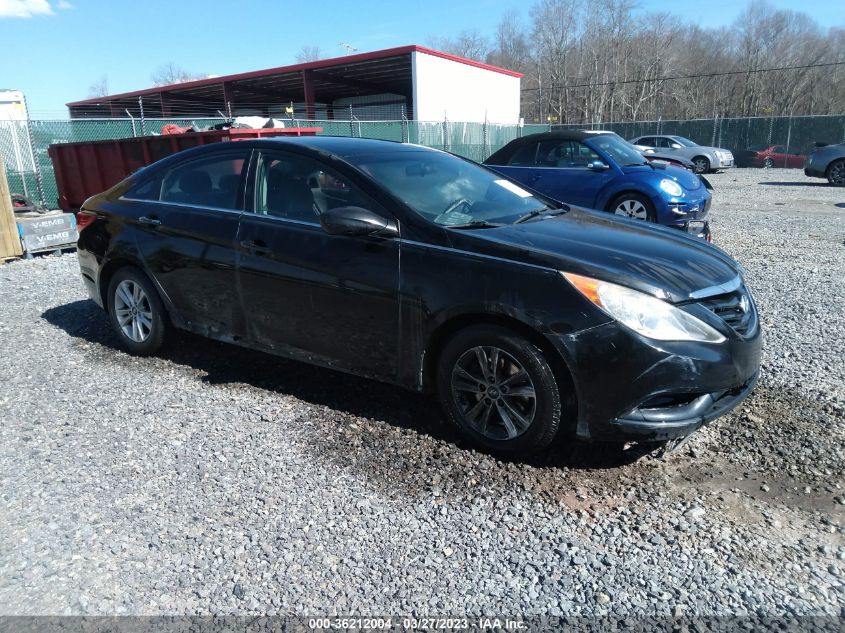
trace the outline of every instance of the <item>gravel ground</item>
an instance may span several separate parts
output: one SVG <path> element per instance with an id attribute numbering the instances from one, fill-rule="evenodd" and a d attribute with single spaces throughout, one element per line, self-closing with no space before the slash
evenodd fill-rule
<path id="1" fill-rule="evenodd" d="M 390 387 L 187 336 L 160 357 L 141 359 L 119 352 L 104 313 L 85 297 L 74 254 L 20 261 L 0 267 L 0 338 L 5 355 L 0 377 L 0 614 L 546 614 L 636 616 L 812 614 L 845 617 L 845 337 L 845 192 L 791 170 L 741 170 L 715 176 L 714 239 L 744 265 L 767 331 L 762 378 L 756 392 L 740 409 L 698 433 L 685 449 L 662 460 L 638 452 L 565 444 L 530 462 L 503 462 L 464 447 L 428 399 Z"/>

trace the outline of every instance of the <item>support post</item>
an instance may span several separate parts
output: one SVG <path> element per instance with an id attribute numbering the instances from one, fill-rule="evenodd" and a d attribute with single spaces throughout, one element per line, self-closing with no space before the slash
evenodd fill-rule
<path id="1" fill-rule="evenodd" d="M 788 129 L 786 143 L 786 152 L 784 156 L 784 163 L 783 167 L 786 168 L 788 164 L 788 157 L 791 149 L 790 147 L 791 137 L 792 117 L 792 113 L 791 111 L 788 121 Z"/>
<path id="2" fill-rule="evenodd" d="M 231 82 L 223 82 L 223 90 L 224 110 L 228 115 L 231 120 L 232 117 L 232 105 L 234 101 L 233 91 Z"/>
<path id="3" fill-rule="evenodd" d="M 135 120 L 131 113 L 128 109 L 125 109 L 126 114 L 130 118 L 132 127 L 133 135 L 133 137 L 137 137 L 137 133 L 136 129 Z"/>
<path id="4" fill-rule="evenodd" d="M 306 118 L 313 120 L 315 117 L 315 96 L 313 78 L 313 71 L 309 70 L 302 71 L 303 89 L 304 98 L 306 109 Z"/>
<path id="5" fill-rule="evenodd" d="M 143 104 L 143 98 L 139 97 L 138 101 L 139 105 L 140 117 L 140 127 L 142 136 L 146 136 L 145 123 L 144 109 Z"/>
<path id="6" fill-rule="evenodd" d="M 158 95 L 160 96 L 161 112 L 163 118 L 171 117 L 172 113 L 169 93 L 162 92 Z"/>
<path id="7" fill-rule="evenodd" d="M 29 110 L 26 102 L 26 98 L 24 95 L 24 109 L 26 113 L 26 126 L 32 163 L 35 173 L 37 193 L 42 206 L 47 207 L 40 162 L 38 158 L 31 120 L 29 116 Z"/>

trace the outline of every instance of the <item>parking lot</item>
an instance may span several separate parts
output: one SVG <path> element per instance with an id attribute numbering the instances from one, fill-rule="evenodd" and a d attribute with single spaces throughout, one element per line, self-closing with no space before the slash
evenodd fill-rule
<path id="1" fill-rule="evenodd" d="M 666 458 L 563 442 L 537 460 L 505 462 L 467 448 L 444 422 L 434 401 L 391 387 L 186 335 L 159 357 L 135 358 L 120 351 L 104 312 L 85 297 L 74 254 L 20 261 L 0 267 L 0 336 L 6 356 L 0 371 L 0 609 L 4 614 L 348 614 L 352 613 L 613 615 L 788 614 L 845 615 L 845 215 L 845 190 L 805 176 L 799 170 L 745 169 L 709 176 L 715 188 L 712 221 L 715 242 L 745 266 L 766 333 L 761 382 L 742 407 L 698 433 L 683 450 Z"/>

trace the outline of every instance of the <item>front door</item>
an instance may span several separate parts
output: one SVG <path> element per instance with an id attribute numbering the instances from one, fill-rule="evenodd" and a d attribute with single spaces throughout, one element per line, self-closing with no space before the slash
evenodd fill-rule
<path id="1" fill-rule="evenodd" d="M 249 212 L 242 216 L 237 236 L 239 287 L 251 338 L 261 346 L 312 361 L 387 379 L 396 378 L 399 329 L 399 243 L 396 239 L 328 235 L 319 224 L 319 214 L 331 208 L 345 205 L 362 206 L 389 217 L 388 213 L 350 184 L 346 178 L 311 157 L 278 151 L 262 151 L 256 160 L 256 179 Z"/>
<path id="2" fill-rule="evenodd" d="M 599 191 L 615 176 L 611 169 L 597 170 L 590 169 L 589 164 L 596 162 L 607 163 L 595 151 L 586 145 L 577 141 L 556 139 L 543 141 L 532 145 L 533 150 L 525 149 L 513 155 L 507 166 L 495 166 L 496 170 L 556 200 L 575 205 L 590 208 L 594 208 Z M 532 164 L 525 164 L 530 160 Z"/>

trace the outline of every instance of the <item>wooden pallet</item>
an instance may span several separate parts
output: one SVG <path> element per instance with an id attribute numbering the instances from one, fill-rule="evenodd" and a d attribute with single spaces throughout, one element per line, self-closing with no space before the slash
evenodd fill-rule
<path id="1" fill-rule="evenodd" d="M 4 262 L 8 259 L 13 259 L 22 256 L 22 247 L 14 213 L 3 161 L 0 158 L 0 257 Z"/>

